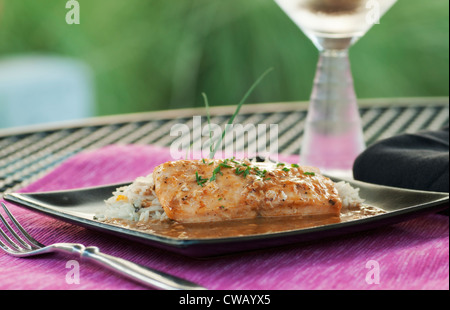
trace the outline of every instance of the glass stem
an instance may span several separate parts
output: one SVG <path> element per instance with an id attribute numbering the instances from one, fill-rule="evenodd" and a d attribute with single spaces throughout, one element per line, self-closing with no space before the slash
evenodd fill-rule
<path id="1" fill-rule="evenodd" d="M 321 51 L 309 108 L 301 150 L 300 164 L 315 166 L 326 172 L 344 171 L 348 173 L 352 168 L 354 160 L 364 150 L 365 146 L 357 100 L 349 62 L 348 49 L 344 50 L 325 50 Z"/>

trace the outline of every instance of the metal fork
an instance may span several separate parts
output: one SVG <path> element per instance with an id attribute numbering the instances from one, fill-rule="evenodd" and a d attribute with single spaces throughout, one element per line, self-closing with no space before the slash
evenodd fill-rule
<path id="1" fill-rule="evenodd" d="M 39 255 L 54 252 L 79 255 L 82 259 L 86 259 L 135 281 L 147 286 L 158 289 L 175 290 L 204 290 L 205 288 L 196 284 L 180 278 L 158 271 L 146 267 L 120 258 L 101 253 L 97 247 L 86 247 L 82 244 L 66 243 L 57 243 L 47 246 L 42 244 L 29 235 L 14 217 L 3 202 L 1 204 L 7 216 L 16 229 L 11 226 L 3 215 L 0 212 L 0 219 L 6 229 L 5 231 L 0 225 L 0 234 L 3 238 L 3 242 L 0 238 L 0 248 L 12 256 L 21 257 L 26 257 Z"/>

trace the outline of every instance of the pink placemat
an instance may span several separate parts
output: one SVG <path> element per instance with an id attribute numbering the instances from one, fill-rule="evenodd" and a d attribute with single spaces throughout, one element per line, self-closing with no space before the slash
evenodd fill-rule
<path id="1" fill-rule="evenodd" d="M 103 252 L 137 262 L 196 282 L 212 290 L 321 290 L 325 289 L 358 290 L 408 290 L 412 289 L 435 290 L 449 290 L 449 218 L 443 215 L 431 214 L 394 225 L 356 234 L 308 243 L 244 253 L 218 258 L 199 260 L 182 256 L 134 242 L 93 231 L 57 220 L 8 203 L 13 214 L 20 220 L 27 223 L 26 227 L 41 243 L 74 242 L 98 246 Z M 128 145 L 112 145 L 97 150 L 80 153 L 67 160 L 47 175 L 22 190 L 24 192 L 59 190 L 132 181 L 137 177 L 150 173 L 156 165 L 171 159 L 168 149 L 152 146 Z M 14 258 L 0 251 L 0 289 L 103 290 L 130 290 L 146 288 L 78 258 L 58 254 L 26 259 Z M 297 158 L 280 156 L 280 161 L 295 162 Z"/>

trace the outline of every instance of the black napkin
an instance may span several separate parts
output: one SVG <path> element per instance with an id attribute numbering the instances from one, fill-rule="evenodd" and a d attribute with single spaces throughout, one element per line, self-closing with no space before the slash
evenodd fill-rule
<path id="1" fill-rule="evenodd" d="M 412 134 L 404 134 L 392 137 L 378 142 L 370 146 L 356 159 L 353 169 L 354 179 L 366 182 L 409 189 L 442 192 L 449 192 L 449 126 L 440 130 L 423 132 Z"/>

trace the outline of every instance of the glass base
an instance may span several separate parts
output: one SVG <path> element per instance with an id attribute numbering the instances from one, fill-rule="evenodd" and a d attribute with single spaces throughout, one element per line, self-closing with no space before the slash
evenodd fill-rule
<path id="1" fill-rule="evenodd" d="M 323 127 L 316 123 L 307 123 L 300 155 L 300 164 L 304 165 L 317 167 L 323 170 L 352 170 L 354 162 L 356 158 L 365 148 L 360 122 L 356 122 L 352 124 L 344 123 L 332 123 L 330 127 L 334 124 L 335 132 L 324 131 Z"/>
<path id="2" fill-rule="evenodd" d="M 351 73 L 347 50 L 340 51 L 330 50 L 321 52 L 306 122 L 300 156 L 300 164 L 317 167 L 323 171 L 351 171 L 355 159 L 365 148 L 363 133 L 356 95 L 354 89 L 353 79 Z"/>

